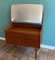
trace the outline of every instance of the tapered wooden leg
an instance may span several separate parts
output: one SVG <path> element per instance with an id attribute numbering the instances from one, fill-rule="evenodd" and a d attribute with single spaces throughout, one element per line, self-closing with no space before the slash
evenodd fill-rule
<path id="1" fill-rule="evenodd" d="M 39 55 L 40 51 L 40 49 L 36 48 L 35 49 L 35 60 L 37 60 L 37 56 Z"/>
<path id="2" fill-rule="evenodd" d="M 37 49 L 37 57 L 39 55 L 40 51 L 40 49 Z"/>
<path id="3" fill-rule="evenodd" d="M 35 48 L 35 59 L 37 59 L 37 48 Z"/>

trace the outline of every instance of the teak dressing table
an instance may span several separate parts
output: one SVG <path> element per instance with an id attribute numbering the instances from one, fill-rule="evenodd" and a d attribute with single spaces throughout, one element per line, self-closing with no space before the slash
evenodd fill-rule
<path id="1" fill-rule="evenodd" d="M 16 13 L 13 10 L 11 10 L 11 21 L 8 27 L 5 29 L 5 38 L 6 38 L 6 42 L 7 44 L 16 44 L 16 45 L 21 45 L 22 46 L 34 47 L 35 48 L 35 58 L 37 57 L 37 50 L 40 49 L 40 44 L 41 44 L 41 30 L 42 30 L 42 23 L 41 24 L 37 24 L 40 21 L 37 21 L 37 23 L 35 21 L 34 24 L 33 23 L 29 23 L 27 22 L 27 23 L 24 22 L 24 23 L 22 23 L 23 21 L 22 22 L 16 20 L 16 21 L 13 21 L 14 13 Z M 17 8 L 17 6 L 20 6 L 21 7 L 21 6 L 24 6 L 21 4 L 21 6 L 18 4 L 18 5 L 13 5 L 13 7 L 11 9 L 13 9 L 13 7 L 16 7 Z M 42 17 L 43 15 L 41 15 L 41 21 L 42 21 Z M 26 5 L 29 5 L 29 4 L 26 4 L 26 5 L 24 4 L 26 6 Z M 18 19 L 23 18 L 21 17 Z M 39 6 L 38 4 L 37 6 Z M 40 6 L 42 6 L 40 5 Z M 43 14 L 43 12 L 42 13 Z M 30 4 L 31 5 L 31 4 Z M 19 8 L 19 7 L 18 7 Z M 43 9 L 43 8 L 42 8 Z M 14 10 L 15 10 L 15 9 Z M 16 10 L 17 11 L 17 10 Z M 14 12 L 14 13 L 13 13 Z M 20 14 L 20 13 L 19 13 Z M 23 14 L 23 13 L 22 13 Z M 18 23 L 17 23 L 18 22 Z M 20 22 L 20 23 L 19 22 Z"/>

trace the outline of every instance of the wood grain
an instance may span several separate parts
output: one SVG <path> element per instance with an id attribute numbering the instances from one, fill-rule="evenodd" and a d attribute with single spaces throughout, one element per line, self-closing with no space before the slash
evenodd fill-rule
<path id="1" fill-rule="evenodd" d="M 12 23 L 5 29 L 5 38 L 6 38 L 6 42 L 7 44 L 18 44 L 18 45 L 22 45 L 22 46 L 34 47 L 34 48 L 40 48 L 40 34 L 41 34 L 40 32 L 41 32 L 41 27 L 33 27 L 33 26 L 29 27 L 29 24 L 28 27 L 26 25 L 25 26 L 21 26 L 22 24 L 19 25 L 18 23 L 17 26 L 16 25 L 15 26 Z M 25 26 L 26 26 L 26 27 Z"/>

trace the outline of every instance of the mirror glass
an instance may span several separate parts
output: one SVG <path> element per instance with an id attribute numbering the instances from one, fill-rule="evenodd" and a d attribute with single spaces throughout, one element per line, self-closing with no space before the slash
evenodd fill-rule
<path id="1" fill-rule="evenodd" d="M 14 23 L 24 23 L 37 24 L 42 24 L 42 20 L 43 10 L 43 5 L 37 4 L 15 4 L 11 6 L 11 21 Z"/>

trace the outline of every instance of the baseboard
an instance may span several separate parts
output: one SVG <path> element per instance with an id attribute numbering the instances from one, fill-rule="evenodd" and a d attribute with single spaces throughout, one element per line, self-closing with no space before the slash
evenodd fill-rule
<path id="1" fill-rule="evenodd" d="M 52 49 L 50 50 L 55 50 L 55 47 L 53 46 L 52 46 L 41 44 L 41 48 Z M 5 38 L 4 37 L 0 37 L 0 40 L 5 40 Z"/>
<path id="2" fill-rule="evenodd" d="M 53 46 L 52 46 L 41 44 L 41 48 L 52 49 L 50 50 L 55 50 L 55 47 Z"/>
<path id="3" fill-rule="evenodd" d="M 5 40 L 5 38 L 4 37 L 0 37 L 0 40 Z"/>

